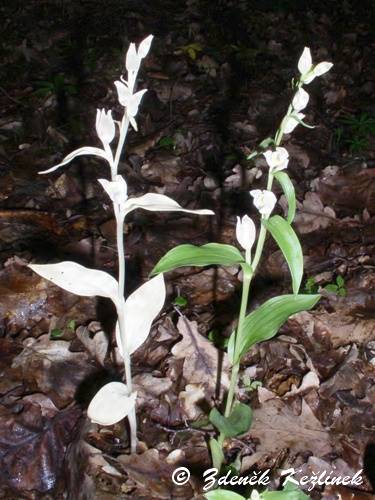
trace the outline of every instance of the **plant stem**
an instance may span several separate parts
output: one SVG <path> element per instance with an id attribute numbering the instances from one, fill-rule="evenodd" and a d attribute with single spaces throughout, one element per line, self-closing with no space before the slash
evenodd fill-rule
<path id="1" fill-rule="evenodd" d="M 265 226 L 261 225 L 254 258 L 251 264 L 252 269 L 251 273 L 243 272 L 243 280 L 241 302 L 237 332 L 234 349 L 234 353 L 236 353 L 237 349 L 238 332 L 241 331 L 243 322 L 246 316 L 247 307 L 251 282 L 253 276 L 259 263 L 263 250 L 267 232 Z M 237 385 L 240 365 L 239 361 L 232 366 L 230 383 L 226 403 L 224 415 L 227 419 L 230 415 L 232 410 L 235 394 L 235 390 Z M 269 172 L 267 182 L 267 190 L 272 189 L 273 175 Z M 221 432 L 218 438 L 219 446 L 223 447 L 225 437 Z M 246 259 L 248 262 L 248 254 L 246 254 Z M 220 466 L 221 469 L 222 462 Z"/>
<path id="2" fill-rule="evenodd" d="M 118 281 L 118 317 L 121 341 L 123 350 L 123 354 L 125 373 L 125 381 L 130 395 L 132 392 L 132 385 L 131 364 L 130 355 L 126 348 L 126 337 L 124 315 L 124 299 L 125 277 L 125 250 L 123 229 L 124 219 L 120 214 L 119 207 L 115 205 L 114 208 L 115 212 L 118 259 L 119 274 Z M 136 421 L 135 408 L 129 413 L 128 417 L 130 432 L 131 453 L 135 453 L 137 445 L 137 423 Z"/>
<path id="3" fill-rule="evenodd" d="M 245 318 L 248 300 L 250 286 L 252 277 L 252 272 L 251 274 L 244 271 L 243 274 L 243 282 L 242 291 L 241 302 L 238 325 L 237 328 L 237 334 L 241 330 L 243 322 Z M 240 365 L 238 361 L 232 367 L 230 383 L 229 389 L 226 401 L 224 416 L 227 418 L 230 416 L 232 409 L 236 386 L 237 386 L 238 377 Z M 225 437 L 221 432 L 218 439 L 219 444 L 222 448 Z M 236 339 L 234 352 L 236 352 L 237 337 Z"/>
<path id="4" fill-rule="evenodd" d="M 245 318 L 248 301 L 249 291 L 252 278 L 256 270 L 262 255 L 267 233 L 266 227 L 262 224 L 260 229 L 255 254 L 251 264 L 251 273 L 243 272 L 243 281 L 241 302 L 238 325 L 237 326 L 234 349 L 234 359 L 237 359 L 236 353 L 237 353 L 238 332 L 241 331 L 243 322 Z M 237 385 L 240 366 L 240 361 L 237 361 L 233 366 L 231 372 L 230 386 L 228 391 L 224 415 L 227 419 L 230 416 L 232 409 L 235 396 L 235 390 Z M 281 144 L 284 134 L 282 124 L 286 117 L 290 115 L 293 110 L 292 104 L 290 104 L 286 114 L 282 121 L 280 126 L 275 135 L 275 146 L 279 146 Z M 273 182 L 273 174 L 269 170 L 267 181 L 267 190 L 271 191 Z M 218 438 L 218 443 L 222 449 L 225 437 L 221 432 Z M 246 251 L 246 262 L 250 265 L 250 251 Z M 302 86 L 303 82 L 299 80 L 296 86 L 297 90 Z M 222 465 L 222 460 L 218 465 L 219 473 Z"/>
<path id="5" fill-rule="evenodd" d="M 118 166 L 121 154 L 123 149 L 127 134 L 129 126 L 129 120 L 126 115 L 126 113 L 124 113 L 121 123 L 120 130 L 120 134 L 118 143 L 116 151 L 113 166 L 112 179 L 113 181 L 114 176 L 117 175 L 118 170 Z"/>

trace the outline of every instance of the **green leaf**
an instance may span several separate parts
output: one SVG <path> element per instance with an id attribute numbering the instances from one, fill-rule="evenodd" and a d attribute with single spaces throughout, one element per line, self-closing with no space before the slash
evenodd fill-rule
<path id="1" fill-rule="evenodd" d="M 167 272 L 183 266 L 196 266 L 219 265 L 224 265 L 229 266 L 242 263 L 244 259 L 239 250 L 231 245 L 216 243 L 211 243 L 201 246 L 197 246 L 189 244 L 180 245 L 167 252 L 159 261 L 151 272 L 151 276 L 161 273 Z"/>
<path id="2" fill-rule="evenodd" d="M 238 332 L 236 351 L 234 358 L 235 363 L 255 344 L 269 339 L 276 335 L 279 329 L 289 317 L 298 312 L 311 309 L 320 299 L 320 295 L 301 295 L 284 295 L 275 297 L 267 301 L 254 311 L 246 316 L 241 328 Z"/>
<path id="3" fill-rule="evenodd" d="M 53 330 L 52 328 L 50 335 L 50 339 L 56 339 L 60 338 L 63 334 L 63 332 L 62 330 L 58 328 L 54 328 Z"/>
<path id="4" fill-rule="evenodd" d="M 339 288 L 342 288 L 343 287 L 345 283 L 344 279 L 341 275 L 337 276 L 336 281 L 336 282 Z"/>
<path id="5" fill-rule="evenodd" d="M 232 365 L 234 364 L 234 353 L 235 347 L 236 333 L 237 332 L 233 331 L 229 339 L 227 347 L 227 351 L 229 360 Z"/>
<path id="6" fill-rule="evenodd" d="M 247 500 L 242 496 L 236 493 L 229 490 L 217 489 L 218 490 L 213 490 L 208 492 L 204 494 L 205 498 L 209 500 Z"/>
<path id="7" fill-rule="evenodd" d="M 173 305 L 181 307 L 185 307 L 186 306 L 188 302 L 186 298 L 182 296 L 178 296 L 174 299 L 173 304 Z"/>
<path id="8" fill-rule="evenodd" d="M 332 284 L 328 284 L 323 288 L 328 292 L 333 293 L 337 293 L 338 289 L 338 286 L 334 284 L 330 283 Z"/>
<path id="9" fill-rule="evenodd" d="M 209 416 L 211 423 L 226 437 L 234 437 L 246 433 L 250 428 L 252 420 L 252 411 L 250 407 L 242 403 L 236 403 L 229 417 L 225 417 L 215 408 L 212 409 Z"/>
<path id="10" fill-rule="evenodd" d="M 223 463 L 224 459 L 224 455 L 221 447 L 216 439 L 212 438 L 209 443 L 213 465 L 219 472 L 221 468 L 221 464 Z"/>
<path id="11" fill-rule="evenodd" d="M 262 222 L 271 234 L 277 243 L 283 254 L 288 264 L 292 277 L 292 283 L 293 293 L 297 294 L 299 290 L 303 274 L 303 257 L 301 245 L 296 234 L 289 223 L 277 214 L 269 219 Z"/>
<path id="12" fill-rule="evenodd" d="M 67 324 L 67 328 L 70 330 L 75 331 L 75 327 L 76 323 L 74 319 L 70 319 L 72 320 L 69 320 Z"/>
<path id="13" fill-rule="evenodd" d="M 274 174 L 274 176 L 282 187 L 283 191 L 288 203 L 288 213 L 287 220 L 290 225 L 293 221 L 295 216 L 296 208 L 296 198 L 294 186 L 289 177 L 287 173 L 279 171 Z"/>

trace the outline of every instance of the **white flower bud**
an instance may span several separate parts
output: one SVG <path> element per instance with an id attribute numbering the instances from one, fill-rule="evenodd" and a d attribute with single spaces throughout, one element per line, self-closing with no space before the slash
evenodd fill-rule
<path id="1" fill-rule="evenodd" d="M 298 68 L 301 74 L 301 80 L 304 84 L 308 84 L 313 81 L 315 77 L 320 76 L 330 70 L 333 65 L 332 63 L 326 61 L 319 63 L 314 67 L 312 63 L 311 53 L 309 48 L 305 47 L 303 52 L 299 60 L 298 64 Z"/>
<path id="2" fill-rule="evenodd" d="M 134 43 L 130 43 L 126 56 L 126 58 L 125 65 L 128 72 L 129 73 L 134 73 L 138 72 L 140 66 L 141 60 L 141 59 L 137 53 L 136 48 Z"/>
<path id="3" fill-rule="evenodd" d="M 310 49 L 307 47 L 305 47 L 300 58 L 298 62 L 298 69 L 303 76 L 305 74 L 311 69 L 312 65 L 312 59 Z"/>
<path id="4" fill-rule="evenodd" d="M 110 144 L 113 139 L 115 135 L 115 125 L 114 121 L 112 117 L 112 112 L 110 109 L 107 113 L 104 109 L 101 110 L 97 109 L 96 122 L 96 128 L 97 134 L 101 141 L 102 141 L 103 145 Z"/>
<path id="5" fill-rule="evenodd" d="M 241 218 L 237 216 L 236 235 L 237 240 L 244 250 L 250 251 L 254 243 L 256 235 L 256 228 L 254 223 L 251 218 L 246 215 Z"/>
<path id="6" fill-rule="evenodd" d="M 292 104 L 293 107 L 295 111 L 300 111 L 306 107 L 308 103 L 309 99 L 309 94 L 302 88 L 300 88 L 296 93 L 293 99 Z"/>
<path id="7" fill-rule="evenodd" d="M 273 192 L 268 190 L 253 190 L 249 192 L 253 199 L 253 203 L 260 213 L 260 214 L 266 218 L 268 218 L 272 212 L 275 206 L 277 199 Z"/>
<path id="8" fill-rule="evenodd" d="M 105 179 L 98 179 L 98 180 L 114 204 L 119 205 L 124 205 L 128 197 L 127 194 L 127 184 L 125 180 L 121 175 L 117 175 L 114 181 L 109 181 Z"/>
<path id="9" fill-rule="evenodd" d="M 146 57 L 150 49 L 153 38 L 153 35 L 149 35 L 141 42 L 140 43 L 138 49 L 138 55 L 141 59 Z"/>
<path id="10" fill-rule="evenodd" d="M 303 120 L 305 116 L 303 113 L 296 113 L 293 115 L 289 115 L 285 117 L 283 121 L 281 126 L 284 134 L 290 134 L 296 127 L 299 123 L 299 122 L 296 118 L 296 116 L 299 120 Z"/>
<path id="11" fill-rule="evenodd" d="M 275 173 L 275 172 L 283 170 L 287 168 L 289 160 L 289 153 L 285 148 L 281 147 L 276 147 L 276 150 L 274 151 L 269 150 L 264 153 L 266 160 L 271 172 Z"/>
<path id="12" fill-rule="evenodd" d="M 133 94 L 132 94 L 127 85 L 125 81 L 114 81 L 116 86 L 118 94 L 118 98 L 121 105 L 127 108 L 126 111 L 128 116 L 133 118 L 136 116 L 140 102 L 147 89 L 144 89 Z"/>

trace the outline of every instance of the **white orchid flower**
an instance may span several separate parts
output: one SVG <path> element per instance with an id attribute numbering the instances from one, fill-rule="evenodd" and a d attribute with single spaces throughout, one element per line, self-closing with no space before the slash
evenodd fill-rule
<path id="1" fill-rule="evenodd" d="M 307 106 L 309 99 L 309 95 L 303 88 L 299 88 L 294 97 L 292 101 L 292 105 L 294 109 L 294 110 L 298 112 L 302 110 Z"/>
<path id="2" fill-rule="evenodd" d="M 285 117 L 281 125 L 282 130 L 284 134 L 289 134 L 296 128 L 299 123 L 299 121 L 302 121 L 305 117 L 306 116 L 302 113 L 297 112 L 292 114 Z"/>
<path id="3" fill-rule="evenodd" d="M 242 247 L 242 248 L 248 252 L 250 252 L 253 245 L 255 241 L 256 233 L 256 228 L 254 223 L 251 218 L 247 214 L 241 218 L 237 217 L 236 233 L 236 237 L 238 242 Z"/>
<path id="4" fill-rule="evenodd" d="M 97 109 L 96 122 L 96 128 L 97 134 L 104 146 L 109 145 L 112 141 L 115 135 L 115 123 L 112 117 L 112 112 L 110 109 L 107 113 L 104 109 Z"/>
<path id="5" fill-rule="evenodd" d="M 142 59 L 147 56 L 153 39 L 153 35 L 148 35 L 140 44 L 137 51 L 135 44 L 131 43 L 126 54 L 125 65 L 128 72 L 128 78 L 129 88 L 132 93 L 135 84 L 136 76 L 139 70 Z"/>
<path id="6" fill-rule="evenodd" d="M 113 139 L 115 131 L 115 125 L 111 115 L 111 110 L 106 114 L 104 110 L 97 110 L 96 121 L 96 129 L 98 136 L 103 143 L 104 149 L 88 146 L 82 147 L 70 153 L 58 164 L 46 170 L 37 172 L 40 174 L 47 174 L 55 171 L 61 167 L 71 162 L 76 157 L 85 155 L 92 156 L 96 156 L 105 159 L 109 164 L 112 170 L 113 166 L 113 154 L 109 145 L 109 144 Z"/>
<path id="7" fill-rule="evenodd" d="M 275 206 L 277 199 L 273 192 L 268 190 L 260 190 L 258 189 L 250 191 L 250 194 L 253 198 L 253 203 L 260 213 L 264 218 L 268 218 L 272 212 Z"/>
<path id="8" fill-rule="evenodd" d="M 302 53 L 298 62 L 298 69 L 302 76 L 309 72 L 312 67 L 312 58 L 310 49 L 308 47 L 304 47 L 304 49 Z"/>
<path id="9" fill-rule="evenodd" d="M 127 184 L 124 178 L 120 175 L 116 175 L 114 180 L 110 181 L 103 179 L 98 179 L 98 181 L 106 192 L 114 204 L 120 206 L 120 210 L 124 206 L 127 199 Z"/>
<path id="10" fill-rule="evenodd" d="M 134 43 L 130 43 L 126 56 L 125 65 L 128 72 L 129 73 L 136 72 L 134 73 L 138 72 L 140 66 L 141 60 L 141 59 L 137 53 L 136 47 Z"/>
<path id="11" fill-rule="evenodd" d="M 137 125 L 134 118 L 138 112 L 138 110 L 141 100 L 147 89 L 144 89 L 133 94 L 127 82 L 121 77 L 121 81 L 115 81 L 116 88 L 118 93 L 118 97 L 120 104 L 126 108 L 126 113 L 129 120 L 135 130 L 137 131 Z"/>
<path id="12" fill-rule="evenodd" d="M 305 47 L 299 60 L 298 64 L 298 68 L 301 74 L 301 80 L 304 84 L 308 84 L 312 81 L 317 77 L 322 75 L 330 70 L 333 65 L 331 62 L 324 61 L 313 66 L 312 60 L 311 53 L 309 48 Z"/>
<path id="13" fill-rule="evenodd" d="M 266 159 L 267 163 L 270 168 L 270 172 L 273 173 L 286 169 L 288 165 L 289 159 L 289 153 L 285 148 L 281 147 L 276 147 L 275 151 L 269 150 L 263 153 Z"/>

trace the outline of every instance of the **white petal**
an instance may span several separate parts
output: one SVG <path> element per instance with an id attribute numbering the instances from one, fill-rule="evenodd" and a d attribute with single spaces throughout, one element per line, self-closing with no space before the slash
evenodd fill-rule
<path id="1" fill-rule="evenodd" d="M 236 235 L 237 240 L 244 250 L 250 251 L 255 241 L 256 233 L 256 228 L 254 223 L 251 218 L 246 215 L 241 218 L 237 216 Z"/>
<path id="2" fill-rule="evenodd" d="M 88 416 L 93 422 L 103 426 L 112 425 L 120 421 L 128 415 L 135 408 L 136 393 L 129 394 L 127 386 L 120 382 L 110 382 L 101 388 L 94 397 L 90 403 L 87 413 Z"/>
<path id="3" fill-rule="evenodd" d="M 134 210 L 139 208 L 151 211 L 178 211 L 202 215 L 214 215 L 213 211 L 205 209 L 195 210 L 191 210 L 182 208 L 177 202 L 167 196 L 155 193 L 149 193 L 136 198 L 129 198 L 126 202 L 124 207 L 124 211 L 125 215 Z"/>
<path id="4" fill-rule="evenodd" d="M 331 62 L 328 62 L 324 61 L 326 62 L 322 62 L 316 65 L 313 71 L 314 75 L 316 76 L 320 76 L 329 71 L 333 65 Z"/>
<path id="5" fill-rule="evenodd" d="M 140 64 L 140 58 L 137 53 L 136 48 L 134 43 L 130 43 L 126 56 L 126 68 L 129 73 L 138 71 Z"/>
<path id="6" fill-rule="evenodd" d="M 271 172 L 275 172 L 286 169 L 288 165 L 289 159 L 289 153 L 285 148 L 281 147 L 276 147 L 275 151 L 269 150 L 264 153 L 268 165 L 269 165 Z"/>
<path id="7" fill-rule="evenodd" d="M 150 49 L 151 44 L 153 39 L 153 35 L 149 35 L 139 44 L 138 51 L 138 55 L 141 59 L 142 58 L 146 57 Z"/>
<path id="8" fill-rule="evenodd" d="M 260 214 L 266 217 L 270 217 L 269 216 L 273 210 L 276 203 L 277 199 L 273 192 L 268 190 L 253 190 L 249 192 L 253 199 L 254 204 L 260 213 Z"/>
<path id="9" fill-rule="evenodd" d="M 45 174 L 50 173 L 65 165 L 74 159 L 75 157 L 83 155 L 91 155 L 100 157 L 106 160 L 111 163 L 105 151 L 95 147 L 82 147 L 72 152 L 65 157 L 62 162 L 47 170 L 41 171 L 37 173 L 41 174 Z"/>
<path id="10" fill-rule="evenodd" d="M 147 89 L 144 89 L 132 95 L 128 101 L 126 105 L 127 109 L 127 114 L 130 116 L 135 117 L 138 111 L 138 108 L 140 103 L 143 96 L 147 91 Z"/>
<path id="11" fill-rule="evenodd" d="M 295 95 L 293 99 L 292 104 L 293 107 L 296 111 L 300 111 L 306 107 L 308 103 L 309 99 L 309 94 L 302 88 L 300 88 Z"/>
<path id="12" fill-rule="evenodd" d="M 119 101 L 122 106 L 126 106 L 131 96 L 131 93 L 128 87 L 122 82 L 117 80 L 114 83 L 116 87 L 118 93 L 118 97 Z"/>
<path id="13" fill-rule="evenodd" d="M 284 134 L 289 134 L 296 128 L 299 123 L 299 121 L 295 119 L 296 118 L 292 115 L 288 116 L 283 120 L 282 125 L 282 129 Z M 306 116 L 304 114 L 300 113 L 296 113 L 295 116 L 300 120 L 304 120 L 302 119 Z"/>
<path id="14" fill-rule="evenodd" d="M 130 116 L 128 116 L 129 121 L 135 131 L 139 131 L 138 130 L 137 124 L 134 117 Z"/>
<path id="15" fill-rule="evenodd" d="M 124 178 L 120 175 L 116 175 L 115 180 L 111 181 L 104 179 L 98 179 L 98 181 L 106 192 L 114 204 L 124 205 L 127 199 L 127 184 Z"/>
<path id="16" fill-rule="evenodd" d="M 110 109 L 107 113 L 104 109 L 101 110 L 97 109 L 96 122 L 96 128 L 97 134 L 101 141 L 102 141 L 103 145 L 111 143 L 115 135 L 115 125 L 114 121 L 112 117 L 112 112 Z"/>
<path id="17" fill-rule="evenodd" d="M 48 280 L 67 291 L 74 294 L 84 296 L 99 296 L 111 298 L 115 304 L 117 303 L 118 285 L 117 280 L 104 271 L 87 268 L 77 263 L 69 261 L 66 261 L 55 264 L 47 264 L 43 265 L 31 264 L 27 266 L 43 278 Z"/>
<path id="18" fill-rule="evenodd" d="M 300 58 L 298 62 L 298 69 L 302 75 L 306 74 L 310 69 L 312 65 L 312 59 L 310 49 L 307 47 L 305 47 Z"/>
<path id="19" fill-rule="evenodd" d="M 131 354 L 137 350 L 145 341 L 149 335 L 152 323 L 160 312 L 165 302 L 166 292 L 165 284 L 163 274 L 159 274 L 142 285 L 129 296 L 125 302 L 124 319 L 126 340 L 121 339 L 122 344 L 126 343 L 127 352 Z"/>

